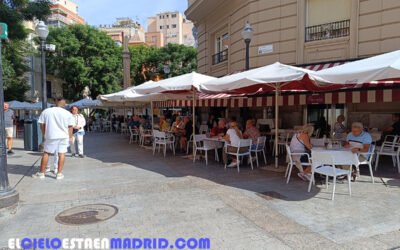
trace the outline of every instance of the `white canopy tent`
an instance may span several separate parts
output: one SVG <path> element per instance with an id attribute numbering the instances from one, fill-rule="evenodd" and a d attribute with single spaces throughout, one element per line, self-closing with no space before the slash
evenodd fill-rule
<path id="1" fill-rule="evenodd" d="M 80 108 L 94 108 L 101 107 L 102 105 L 101 101 L 97 100 L 93 100 L 89 98 L 85 98 L 78 101 L 71 103 L 67 105 L 69 107 L 76 106 Z"/>
<path id="2" fill-rule="evenodd" d="M 380 80 L 400 78 L 400 50 L 391 52 L 361 60 L 350 62 L 334 67 L 312 73 L 313 77 L 322 82 L 334 84 L 358 84 L 369 83 Z"/>
<path id="3" fill-rule="evenodd" d="M 251 94 L 259 92 L 275 92 L 275 167 L 278 167 L 278 141 L 279 97 L 280 92 L 284 90 L 314 90 L 319 87 L 309 78 L 314 72 L 309 70 L 283 64 L 278 62 L 273 64 L 258 68 L 235 74 L 230 75 L 204 83 L 200 85 L 200 90 L 207 92 L 219 92 L 230 93 L 230 92 Z"/>
<path id="4" fill-rule="evenodd" d="M 164 93 L 181 94 L 190 93 L 192 94 L 193 106 L 192 114 L 193 124 L 193 133 L 195 133 L 195 107 L 196 95 L 200 88 L 200 84 L 216 79 L 217 78 L 205 75 L 194 72 L 182 75 L 166 79 L 156 82 L 145 84 L 140 85 L 134 88 L 135 91 L 140 94 L 159 94 Z M 173 100 L 177 98 L 169 98 Z M 195 143 L 193 139 L 193 144 Z"/>

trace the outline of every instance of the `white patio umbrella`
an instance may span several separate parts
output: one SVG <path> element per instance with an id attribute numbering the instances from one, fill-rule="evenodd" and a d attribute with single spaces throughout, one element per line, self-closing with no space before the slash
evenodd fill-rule
<path id="1" fill-rule="evenodd" d="M 389 79 L 400 78 L 400 50 L 395 51 L 364 59 L 344 64 L 312 73 L 313 77 L 322 82 L 336 84 L 358 84 L 369 83 L 375 81 Z"/>
<path id="2" fill-rule="evenodd" d="M 67 105 L 69 107 L 76 106 L 80 108 L 93 108 L 100 107 L 102 105 L 101 101 L 97 100 L 93 100 L 89 98 L 85 98 L 78 101 L 71 103 Z"/>
<path id="3" fill-rule="evenodd" d="M 279 114 L 279 93 L 286 90 L 291 91 L 296 90 L 300 91 L 309 90 L 317 90 L 318 86 L 308 77 L 315 72 L 306 69 L 290 66 L 278 62 L 273 64 L 258 68 L 235 74 L 230 75 L 204 83 L 200 85 L 200 89 L 205 92 L 244 93 L 248 94 L 260 92 L 275 92 L 275 167 L 278 167 L 278 124 Z"/>
<path id="4" fill-rule="evenodd" d="M 193 107 L 192 106 L 193 126 L 193 133 L 195 133 L 195 112 L 196 94 L 200 88 L 199 86 L 203 83 L 216 79 L 217 78 L 205 75 L 194 72 L 166 79 L 156 82 L 145 84 L 140 85 L 134 88 L 135 91 L 140 94 L 148 94 L 165 93 L 180 94 L 190 92 L 192 93 Z M 193 139 L 193 144 L 195 143 Z"/>

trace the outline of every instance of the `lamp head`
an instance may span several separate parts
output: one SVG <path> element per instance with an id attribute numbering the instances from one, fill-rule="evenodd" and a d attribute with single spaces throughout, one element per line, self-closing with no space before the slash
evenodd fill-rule
<path id="1" fill-rule="evenodd" d="M 243 30 L 242 31 L 242 38 L 246 41 L 251 41 L 251 40 L 253 36 L 253 29 L 248 21 L 247 21 L 245 25 Z"/>
<path id="2" fill-rule="evenodd" d="M 47 26 L 43 21 L 39 21 L 38 25 L 37 23 L 36 29 L 35 29 L 37 34 L 41 40 L 46 40 L 47 37 L 49 33 L 49 30 Z"/>

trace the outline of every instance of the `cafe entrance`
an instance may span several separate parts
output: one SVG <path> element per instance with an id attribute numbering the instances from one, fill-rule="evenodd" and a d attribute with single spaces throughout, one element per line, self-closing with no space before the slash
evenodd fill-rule
<path id="1" fill-rule="evenodd" d="M 324 104 L 315 104 L 307 106 L 307 124 L 314 124 L 315 129 L 319 128 L 321 132 L 320 134 L 321 138 L 323 135 L 330 136 L 331 129 L 334 125 L 338 116 L 341 115 L 345 115 L 346 117 L 346 112 L 345 105 L 343 104 L 328 105 Z"/>

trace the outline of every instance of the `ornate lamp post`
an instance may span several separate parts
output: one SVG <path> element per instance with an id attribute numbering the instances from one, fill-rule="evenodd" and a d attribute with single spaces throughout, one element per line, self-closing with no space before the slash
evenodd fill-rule
<path id="1" fill-rule="evenodd" d="M 9 182 L 7 168 L 7 161 L 5 139 L 6 141 L 5 135 L 4 112 L 3 105 L 4 107 L 4 97 L 3 78 L 2 61 L 1 57 L 2 41 L 8 38 L 7 25 L 4 23 L 0 23 L 0 209 L 4 208 L 9 207 L 15 204 L 19 201 L 19 196 L 18 192 L 14 189 L 10 187 Z"/>
<path id="2" fill-rule="evenodd" d="M 47 107 L 47 91 L 46 70 L 46 66 L 45 62 L 46 52 L 46 40 L 49 33 L 48 27 L 46 25 L 43 21 L 39 21 L 39 22 L 36 27 L 36 32 L 38 36 L 40 39 L 41 45 L 40 43 L 41 55 L 41 59 L 42 79 L 42 110 L 46 109 Z"/>
<path id="3" fill-rule="evenodd" d="M 243 30 L 242 31 L 242 37 L 246 45 L 246 65 L 245 69 L 248 70 L 250 69 L 250 45 L 253 35 L 253 29 L 248 21 L 246 23 Z"/>

